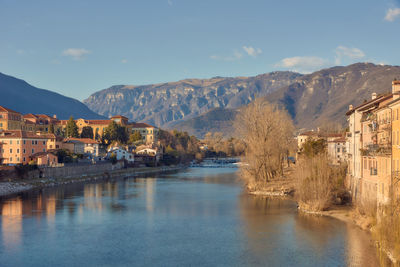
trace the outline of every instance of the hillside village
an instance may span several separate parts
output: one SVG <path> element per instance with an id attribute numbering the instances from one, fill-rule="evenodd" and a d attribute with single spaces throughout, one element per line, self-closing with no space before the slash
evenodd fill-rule
<path id="1" fill-rule="evenodd" d="M 82 160 L 99 161 L 112 158 L 119 160 L 124 159 L 132 163 L 134 162 L 134 154 L 150 156 L 159 159 L 159 150 L 157 147 L 158 128 L 148 124 L 144 123 L 129 122 L 127 118 L 123 116 L 114 116 L 107 120 L 87 120 L 82 118 L 75 120 L 59 120 L 56 115 L 52 116 L 40 114 L 22 114 L 6 107 L 0 106 L 0 164 L 8 165 L 29 164 L 35 164 L 43 166 L 55 166 L 59 164 L 60 155 L 60 151 L 74 155 L 78 155 Z M 136 145 L 129 148 L 122 146 L 117 142 L 103 146 L 102 143 L 113 141 L 112 139 L 108 140 L 104 140 L 105 132 L 111 125 L 116 125 L 125 131 L 127 137 L 134 136 Z M 68 127 L 75 128 L 75 132 L 68 129 Z"/>

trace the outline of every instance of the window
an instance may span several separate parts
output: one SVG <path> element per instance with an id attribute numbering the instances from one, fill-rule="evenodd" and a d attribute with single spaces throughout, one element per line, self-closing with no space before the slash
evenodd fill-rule
<path id="1" fill-rule="evenodd" d="M 10 153 L 12 153 L 12 149 L 10 149 Z"/>
<path id="2" fill-rule="evenodd" d="M 43 145 L 47 144 L 45 143 L 47 142 L 43 141 Z"/>
<path id="3" fill-rule="evenodd" d="M 17 145 L 21 144 L 20 143 L 18 139 L 17 141 Z"/>
<path id="4" fill-rule="evenodd" d="M 26 152 L 26 150 L 24 148 L 23 151 L 24 155 Z"/>
<path id="5" fill-rule="evenodd" d="M 17 162 L 21 161 L 20 160 L 19 156 L 18 158 L 17 156 Z"/>
<path id="6" fill-rule="evenodd" d="M 34 154 L 34 149 L 32 149 L 32 154 Z"/>
<path id="7" fill-rule="evenodd" d="M 38 143 L 37 139 L 36 141 L 35 139 L 35 145 L 39 144 Z"/>
<path id="8" fill-rule="evenodd" d="M 20 151 L 21 150 L 17 149 L 17 153 L 20 153 Z"/>
<path id="9" fill-rule="evenodd" d="M 32 145 L 34 145 L 34 140 L 32 140 Z"/>
<path id="10" fill-rule="evenodd" d="M 10 144 L 12 144 L 12 140 L 10 140 Z"/>
<path id="11" fill-rule="evenodd" d="M 10 162 L 12 162 L 12 157 L 10 157 Z"/>
<path id="12" fill-rule="evenodd" d="M 43 152 L 45 152 L 45 149 L 43 149 Z"/>
<path id="13" fill-rule="evenodd" d="M 27 161 L 26 160 L 25 156 L 23 159 L 23 162 Z"/>

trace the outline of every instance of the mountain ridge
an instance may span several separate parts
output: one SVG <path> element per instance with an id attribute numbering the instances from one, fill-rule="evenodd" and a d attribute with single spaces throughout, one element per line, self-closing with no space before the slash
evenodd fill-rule
<path id="1" fill-rule="evenodd" d="M 107 116 L 118 114 L 124 115 L 134 121 L 144 121 L 162 127 L 167 127 L 180 121 L 193 118 L 215 108 L 237 108 L 253 101 L 255 98 L 264 96 L 284 86 L 289 84 L 302 75 L 294 72 L 284 71 L 279 72 L 273 72 L 250 77 L 214 77 L 210 79 L 185 79 L 180 81 L 149 85 L 142 85 L 138 86 L 128 85 L 117 85 L 98 91 L 83 101 L 89 108 L 98 113 Z"/>
<path id="2" fill-rule="evenodd" d="M 58 118 L 63 119 L 67 119 L 71 116 L 77 118 L 81 117 L 89 119 L 101 119 L 105 117 L 92 111 L 85 105 L 81 102 L 73 98 L 67 97 L 52 91 L 35 87 L 23 80 L 0 72 L 0 105 L 19 112 L 23 114 L 32 113 L 38 114 L 57 115 Z"/>

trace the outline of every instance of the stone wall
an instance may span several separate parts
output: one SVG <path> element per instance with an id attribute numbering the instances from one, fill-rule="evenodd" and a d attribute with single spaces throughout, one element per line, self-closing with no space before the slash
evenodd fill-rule
<path id="1" fill-rule="evenodd" d="M 77 165 L 69 165 L 71 166 L 66 165 L 63 167 L 50 167 L 40 168 L 42 178 L 66 178 L 83 176 L 101 174 L 120 169 L 124 168 L 124 162 L 118 162 L 114 165 L 110 162 L 105 163 Z"/>

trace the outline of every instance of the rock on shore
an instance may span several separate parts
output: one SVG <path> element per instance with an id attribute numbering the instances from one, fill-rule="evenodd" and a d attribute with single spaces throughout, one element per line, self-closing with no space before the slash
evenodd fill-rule
<path id="1" fill-rule="evenodd" d="M 5 182 L 1 182 L 0 185 L 0 197 L 8 195 L 14 194 L 32 189 L 33 187 L 32 185 L 19 183 Z"/>

